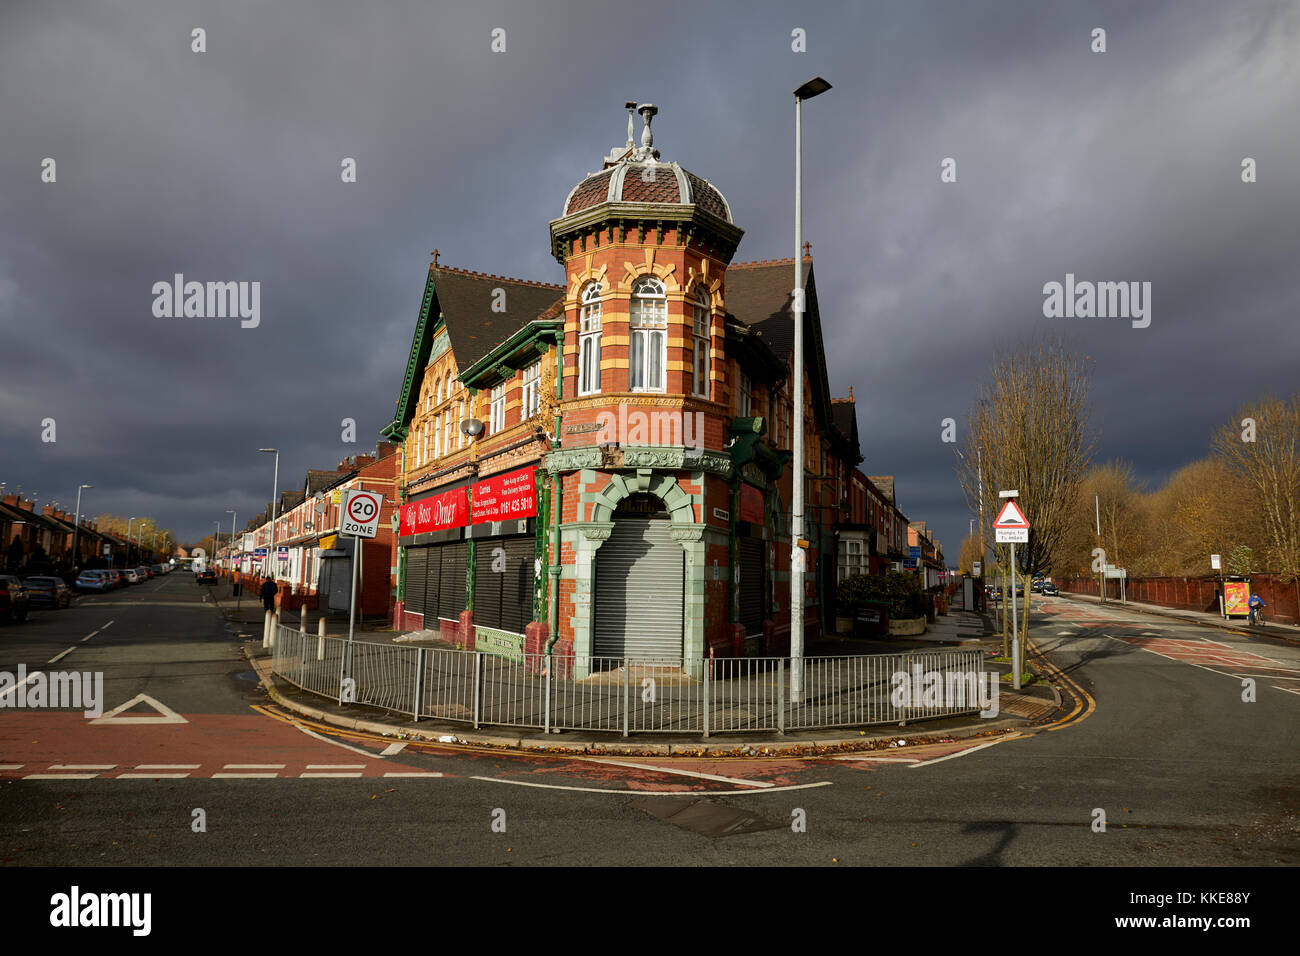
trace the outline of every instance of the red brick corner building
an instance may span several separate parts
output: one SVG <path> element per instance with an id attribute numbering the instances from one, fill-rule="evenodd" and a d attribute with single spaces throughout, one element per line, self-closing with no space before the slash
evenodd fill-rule
<path id="1" fill-rule="evenodd" d="M 395 418 L 383 433 L 403 447 L 397 627 L 439 629 L 462 644 L 513 658 L 546 651 L 576 655 L 582 673 L 621 657 L 692 662 L 713 656 L 779 655 L 788 653 L 794 260 L 732 263 L 743 233 L 718 187 L 671 162 L 660 161 L 649 127 L 656 108 L 642 105 L 641 146 L 634 145 L 630 110 L 627 142 L 570 191 L 550 229 L 552 253 L 565 274 L 555 286 L 457 270 L 431 263 Z M 848 475 L 861 460 L 855 425 L 836 427 L 826 372 L 811 255 L 805 255 L 805 470 L 809 556 L 804 599 L 807 639 L 815 639 L 834 615 L 836 524 L 844 513 Z"/>

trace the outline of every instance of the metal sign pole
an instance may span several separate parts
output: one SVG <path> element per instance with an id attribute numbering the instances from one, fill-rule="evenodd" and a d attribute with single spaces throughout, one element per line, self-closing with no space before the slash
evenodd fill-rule
<path id="1" fill-rule="evenodd" d="M 1018 611 L 1015 594 L 1016 582 L 1016 566 L 1014 546 L 1014 542 L 1010 542 L 1011 586 L 1011 597 L 1013 628 L 1012 657 L 1013 675 L 1013 687 L 1016 691 L 1021 689 L 1020 638 L 1018 626 Z"/>

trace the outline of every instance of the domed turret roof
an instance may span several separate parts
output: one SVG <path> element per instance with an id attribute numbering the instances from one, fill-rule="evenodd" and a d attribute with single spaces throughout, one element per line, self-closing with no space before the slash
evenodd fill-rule
<path id="1" fill-rule="evenodd" d="M 633 103 L 628 103 L 628 140 L 624 147 L 615 147 L 605 161 L 605 168 L 589 175 L 572 189 L 566 198 L 561 217 L 566 217 L 606 202 L 692 205 L 734 225 L 729 204 L 719 190 L 706 180 L 684 169 L 677 162 L 665 163 L 658 161 L 659 151 L 654 149 L 650 122 L 658 109 L 649 103 L 638 107 L 645 120 L 640 148 L 633 145 Z"/>

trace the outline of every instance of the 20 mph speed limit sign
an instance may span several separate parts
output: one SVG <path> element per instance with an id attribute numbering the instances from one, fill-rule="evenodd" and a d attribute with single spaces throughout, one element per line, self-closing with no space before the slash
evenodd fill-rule
<path id="1" fill-rule="evenodd" d="M 382 494 L 359 490 L 353 490 L 345 493 L 340 533 L 367 538 L 375 538 L 382 504 Z"/>

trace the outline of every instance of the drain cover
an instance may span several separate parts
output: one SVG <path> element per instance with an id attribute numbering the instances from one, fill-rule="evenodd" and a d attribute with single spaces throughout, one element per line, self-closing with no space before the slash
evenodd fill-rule
<path id="1" fill-rule="evenodd" d="M 705 800 L 692 801 L 685 803 L 671 799 L 660 798 L 633 802 L 631 806 L 679 827 L 713 838 L 783 828 L 787 824 L 783 821 L 767 819 L 753 812 Z"/>

